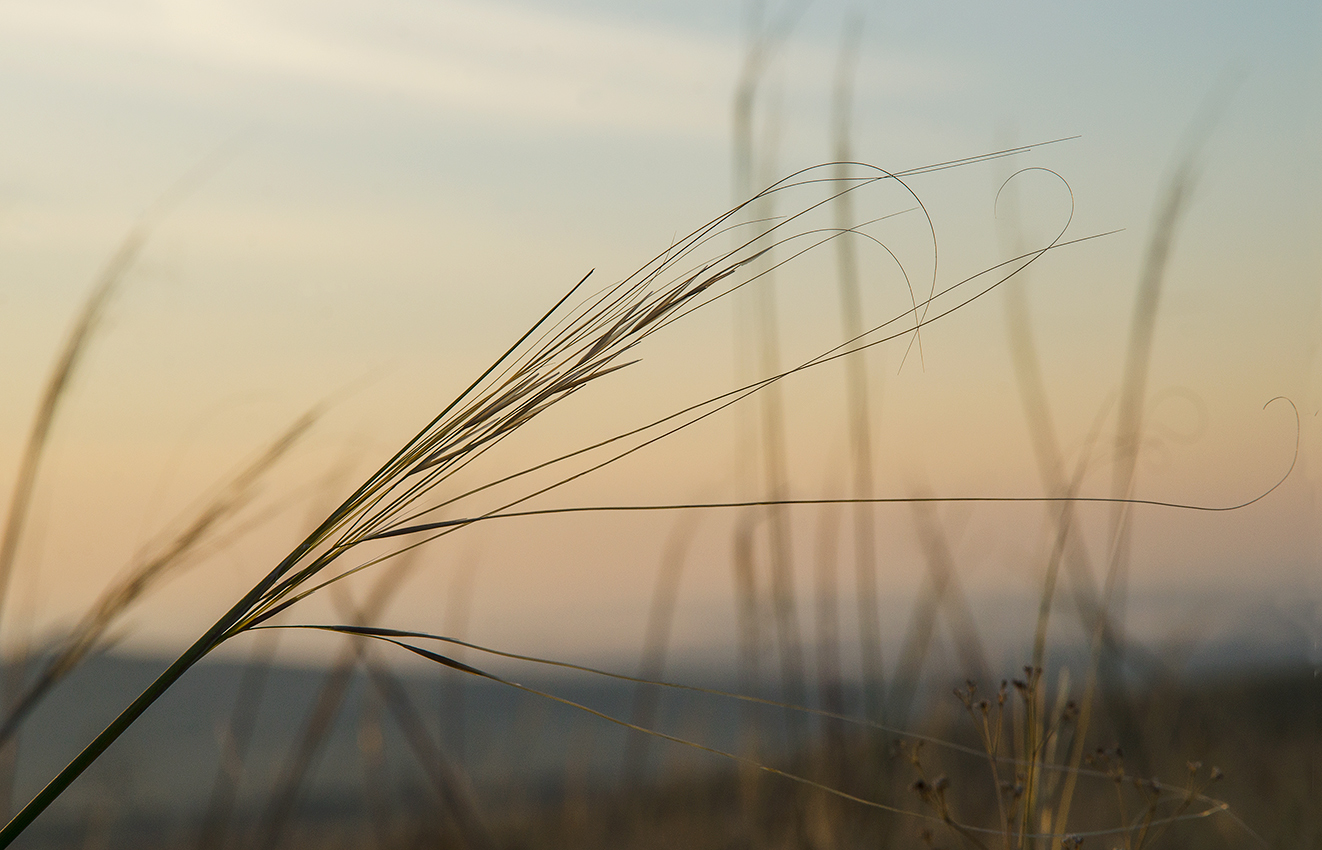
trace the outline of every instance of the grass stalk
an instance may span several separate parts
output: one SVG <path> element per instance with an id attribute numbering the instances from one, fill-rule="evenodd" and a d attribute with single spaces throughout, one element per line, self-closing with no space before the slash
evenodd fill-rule
<path id="1" fill-rule="evenodd" d="M 1146 255 L 1134 304 L 1119 397 L 1111 496 L 1129 497 L 1134 489 L 1158 310 L 1176 230 L 1196 180 L 1195 148 L 1191 148 L 1182 158 L 1163 195 Z M 1100 659 L 1104 664 L 1103 675 L 1108 678 L 1105 694 L 1124 700 L 1127 689 L 1123 681 L 1122 637 L 1115 632 L 1123 612 L 1133 514 L 1124 503 L 1113 503 L 1109 563 L 1102 594 L 1102 609 L 1109 614 L 1099 625 L 1097 640 L 1109 635 L 1116 643 L 1117 651 Z M 1150 773 L 1141 727 L 1125 712 L 1119 732 L 1131 741 L 1131 759 L 1138 761 L 1140 774 Z"/>
<path id="2" fill-rule="evenodd" d="M 957 570 L 949 543 L 931 502 L 913 501 L 911 505 L 927 569 L 919 598 L 915 602 L 911 621 L 897 657 L 897 662 L 887 719 L 902 727 L 907 725 L 939 613 L 944 616 L 960 662 L 968 677 L 977 682 L 990 680 L 990 670 L 971 609 L 960 587 Z"/>
<path id="3" fill-rule="evenodd" d="M 807 225 L 806 215 L 829 204 L 837 191 L 853 191 L 900 177 L 860 165 L 860 178 L 846 189 L 807 170 L 775 184 L 758 197 L 804 188 L 825 188 L 826 198 L 808 201 L 733 248 L 686 271 L 678 268 L 729 228 L 744 206 L 731 210 L 661 253 L 638 272 L 572 307 L 565 306 L 577 286 L 333 511 L 325 520 L 211 626 L 151 684 L 0 831 L 0 847 L 8 845 L 179 678 L 222 642 L 269 620 L 315 591 L 447 531 L 462 526 L 446 520 L 427 521 L 464 494 L 429 505 L 422 501 L 457 472 L 554 405 L 634 362 L 628 359 L 649 336 L 689 313 L 764 278 L 771 270 L 835 238 Z M 630 454 L 787 377 L 884 341 L 880 332 L 868 340 L 837 347 L 801 365 L 687 410 L 678 415 L 625 433 L 637 443 L 603 460 L 562 476 L 553 483 L 504 502 L 507 511 Z M 414 543 L 332 575 L 343 557 L 362 543 L 417 533 Z M 922 322 L 933 321 L 970 303 L 1000 283 L 995 280 L 973 295 L 923 315 Z M 795 249 L 766 269 L 755 268 L 771 247 L 793 244 Z M 587 452 L 617 443 L 618 436 L 529 469 L 584 457 Z M 915 174 L 982 161 L 1005 151 L 911 170 Z M 1059 239 L 1024 261 L 1025 265 L 1065 243 Z M 525 470 L 497 481 L 511 482 L 530 471 Z M 962 282 L 931 296 L 939 299 Z M 789 499 L 763 500 L 780 506 Z"/>
<path id="4" fill-rule="evenodd" d="M 470 554 L 458 566 L 452 578 L 447 595 L 444 622 L 448 633 L 461 639 L 467 636 L 479 563 L 478 557 Z M 443 683 L 441 727 L 447 732 L 441 737 L 460 765 L 465 764 L 466 718 L 465 681 L 467 677 L 451 670 Z M 463 660 L 461 651 L 457 656 L 459 660 Z"/>
<path id="5" fill-rule="evenodd" d="M 882 719 L 884 675 L 877 577 L 876 537 L 874 512 L 863 501 L 855 505 L 852 515 L 859 640 L 865 710 Z M 858 499 L 870 499 L 874 494 L 874 458 L 871 390 L 881 388 L 870 380 L 866 353 L 844 362 L 853 494 Z M 857 13 L 846 16 L 839 50 L 832 104 L 833 155 L 836 161 L 836 174 L 842 179 L 847 178 L 852 160 L 853 89 L 863 26 L 862 15 Z M 840 313 L 844 339 L 856 339 L 864 332 L 863 309 L 855 239 L 846 237 L 836 240 Z M 845 232 L 855 220 L 853 193 L 842 193 L 835 201 L 836 226 Z"/>
<path id="6" fill-rule="evenodd" d="M 777 111 L 770 110 L 762 140 L 755 137 L 754 124 L 756 95 L 775 53 L 792 27 L 799 6 L 792 6 L 776 24 L 765 22 L 765 4 L 756 0 L 749 3 L 749 39 L 743 71 L 737 84 L 733 106 L 734 145 L 733 154 L 735 197 L 753 196 L 753 179 L 772 168 Z M 766 525 L 772 619 L 780 664 L 781 686 L 788 702 L 803 703 L 806 692 L 806 677 L 794 586 L 793 544 L 787 516 L 777 504 L 767 509 Z M 746 312 L 738 327 L 749 329 L 751 339 L 737 338 L 739 348 L 751 343 L 756 355 L 751 359 L 765 376 L 781 372 L 778 309 L 770 254 L 759 256 L 764 283 L 741 298 L 738 309 Z M 760 444 L 763 492 L 770 501 L 781 500 L 787 496 L 788 481 L 784 407 L 779 386 L 772 384 L 760 395 L 758 425 L 747 422 L 745 433 L 758 435 L 750 444 Z M 775 217 L 775 194 L 757 193 L 755 202 L 746 209 L 752 214 L 751 227 L 765 235 Z M 789 715 L 784 719 L 791 750 L 801 742 L 803 732 L 796 716 Z"/>
<path id="7" fill-rule="evenodd" d="M 378 850 L 386 850 L 393 845 L 390 826 L 389 781 L 385 752 L 384 732 L 382 720 L 384 698 L 380 690 L 374 688 L 364 694 L 358 720 L 357 741 L 360 761 L 363 774 L 363 791 L 367 803 L 368 817 Z"/>
<path id="8" fill-rule="evenodd" d="M 664 547 L 645 627 L 643 647 L 639 667 L 639 678 L 655 680 L 663 678 L 677 604 L 678 592 L 690 544 L 701 513 L 681 514 Z M 649 736 L 634 734 L 629 736 L 625 746 L 622 777 L 626 783 L 641 784 L 645 776 Z M 631 721 L 635 725 L 648 728 L 654 724 L 658 706 L 659 691 L 654 686 L 638 685 L 634 692 Z"/>
<path id="9" fill-rule="evenodd" d="M 781 686 L 787 702 L 800 703 L 806 702 L 806 676 L 794 581 L 794 547 L 788 515 L 781 504 L 772 504 L 766 508 L 767 551 L 769 567 L 771 607 L 781 671 Z M 770 502 L 779 502 L 789 495 L 788 454 L 784 405 L 780 383 L 772 383 L 760 395 L 760 441 L 764 492 Z M 761 373 L 767 376 L 782 372 L 778 305 L 775 283 L 770 274 L 770 255 L 764 255 L 759 261 L 766 264 L 767 274 L 763 284 L 756 289 L 756 320 L 754 324 Z M 794 714 L 786 717 L 787 736 L 792 751 L 802 743 L 804 730 Z M 774 220 L 773 196 L 767 195 L 763 203 L 752 208 L 759 221 Z"/>
<path id="10" fill-rule="evenodd" d="M 37 483 L 39 471 L 60 406 L 111 297 L 135 262 L 146 240 L 149 230 L 144 221 L 132 228 L 113 254 L 88 293 L 47 379 L 23 450 L 0 537 L 0 622 L 4 622 L 15 563 Z M 28 694 L 19 694 L 27 668 L 28 652 L 20 652 L 17 661 L 7 666 L 0 686 L 3 690 L 0 706 L 6 718 L 0 737 L 0 805 L 7 814 L 10 810 L 12 790 L 17 761 L 16 742 L 12 740 L 13 729 L 31 707 Z"/>
<path id="11" fill-rule="evenodd" d="M 741 692 L 761 695 L 762 632 L 753 547 L 754 514 L 741 510 L 734 527 L 732 561 L 734 576 L 739 653 L 738 678 Z M 739 798 L 744 830 L 751 840 L 760 837 L 761 825 L 754 814 L 758 811 L 760 774 L 741 761 L 739 773 Z M 745 702 L 741 707 L 740 751 L 747 761 L 759 761 L 762 747 L 761 732 L 764 720 L 762 706 Z"/>
<path id="12" fill-rule="evenodd" d="M 140 224 L 132 229 L 114 253 L 88 294 L 48 378 L 24 448 L 0 539 L 0 616 L 4 610 L 19 544 L 29 511 L 41 461 L 62 400 L 113 293 L 138 257 L 147 237 L 147 228 Z"/>
<path id="13" fill-rule="evenodd" d="M 1059 502 L 1053 516 L 1055 533 L 1044 577 L 1034 636 L 1032 666 L 1040 670 L 1045 664 L 1047 632 L 1060 564 L 1067 563 L 1071 570 L 1079 614 L 1086 630 L 1100 636 L 1099 654 L 1093 654 L 1094 663 L 1105 664 L 1108 670 L 1117 666 L 1120 652 L 1110 620 L 1110 607 L 1101 602 L 1085 546 L 1075 532 L 1075 500 L 1092 450 L 1103 420 L 1098 416 L 1071 479 L 1066 479 L 1064 458 L 1048 401 L 1048 395 L 1031 322 L 1026 291 L 1027 273 L 1008 281 L 1003 290 L 1007 336 L 1019 394 L 1041 478 L 1048 493 L 1068 497 Z M 1005 198 L 1007 210 L 1001 234 L 1016 255 L 1024 250 L 1019 232 L 1015 173 L 1007 178 L 997 199 Z M 1122 729 L 1136 729 L 1128 700 L 1108 686 L 1113 715 Z M 1075 785 L 1072 774 L 1064 784 L 1055 816 L 1058 834 L 1068 822 Z M 1090 671 L 1079 737 L 1080 747 L 1090 719 L 1095 678 Z M 1108 682 L 1119 685 L 1119 674 L 1107 675 Z M 1082 750 L 1073 753 L 1071 760 L 1076 769 Z M 1052 840 L 1052 850 L 1061 849 L 1061 837 Z"/>
<path id="14" fill-rule="evenodd" d="M 818 702 L 825 710 L 837 713 L 844 712 L 843 678 L 841 656 L 841 633 L 839 620 L 838 559 L 837 543 L 840 520 L 840 505 L 821 505 L 818 520 L 814 577 L 815 605 L 814 623 L 816 628 L 816 664 L 818 675 Z M 836 769 L 843 767 L 844 757 L 842 735 L 838 723 L 830 722 L 824 725 L 825 752 Z M 828 485 L 827 493 L 834 489 Z"/>
<path id="15" fill-rule="evenodd" d="M 401 684 L 380 661 L 365 654 L 361 657 L 373 686 L 394 718 L 417 762 L 433 786 L 444 811 L 459 835 L 464 846 L 472 850 L 492 850 L 496 844 L 483 820 L 474 794 L 461 773 L 427 731 L 421 716 Z M 367 650 L 362 641 L 354 641 L 360 652 Z"/>

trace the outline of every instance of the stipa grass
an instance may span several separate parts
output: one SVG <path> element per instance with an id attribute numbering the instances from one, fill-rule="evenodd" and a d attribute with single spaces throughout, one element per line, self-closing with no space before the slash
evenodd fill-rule
<path id="1" fill-rule="evenodd" d="M 524 507 L 533 500 L 715 414 L 787 378 L 893 339 L 916 334 L 921 327 L 971 303 L 1049 251 L 1065 245 L 1064 230 L 1049 244 L 938 291 L 935 273 L 926 298 L 911 289 L 911 309 L 802 363 L 618 435 L 457 493 L 446 490 L 456 476 L 547 410 L 632 363 L 644 341 L 670 324 L 835 240 L 860 238 L 885 246 L 871 231 L 886 215 L 849 222 L 817 220 L 838 212 L 832 205 L 843 193 L 858 198 L 877 188 L 898 185 L 924 216 L 922 204 L 900 176 L 864 165 L 832 163 L 803 171 L 759 194 L 749 205 L 778 197 L 792 213 L 750 226 L 735 219 L 747 204 L 722 215 L 661 254 L 631 276 L 574 304 L 575 287 L 508 349 L 500 358 L 343 502 L 181 656 L 0 832 L 0 846 L 8 845 L 178 678 L 225 640 L 262 626 L 307 596 L 411 548 L 478 521 L 585 510 L 666 510 L 860 500 L 773 500 L 695 505 Z M 755 762 L 757 768 L 777 773 L 864 805 L 897 809 Z M 912 170 L 917 174 L 1024 152 L 1024 147 Z M 410 644 L 408 649 L 457 670 L 486 676 L 481 670 Z M 333 630 L 393 641 L 403 635 L 337 625 Z M 717 251 L 714 246 L 734 235 L 735 247 Z M 551 482 L 530 484 L 534 473 L 548 473 Z"/>

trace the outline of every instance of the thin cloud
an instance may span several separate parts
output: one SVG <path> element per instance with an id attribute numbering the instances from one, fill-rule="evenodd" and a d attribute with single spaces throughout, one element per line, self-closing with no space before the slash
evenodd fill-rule
<path id="1" fill-rule="evenodd" d="M 728 119 L 729 82 L 736 74 L 743 47 L 735 41 L 692 31 L 616 21 L 593 20 L 499 3 L 443 2 L 421 5 L 404 2 L 379 2 L 367 10 L 341 3 L 224 4 L 210 0 L 104 3 L 81 0 L 59 3 L 26 2 L 0 4 L 0 39 L 43 44 L 45 55 L 76 54 L 60 73 L 106 73 L 98 51 L 133 63 L 133 84 L 143 85 L 143 64 L 151 69 L 146 78 L 171 86 L 169 67 L 217 71 L 266 83 L 286 81 L 416 101 L 478 117 L 555 127 L 654 132 L 697 137 L 724 136 Z M 922 62 L 893 58 L 865 70 L 864 85 L 946 87 L 957 75 Z M 831 70 L 833 46 L 806 46 L 795 65 Z M 800 80 L 805 91 L 818 89 L 818 79 Z"/>

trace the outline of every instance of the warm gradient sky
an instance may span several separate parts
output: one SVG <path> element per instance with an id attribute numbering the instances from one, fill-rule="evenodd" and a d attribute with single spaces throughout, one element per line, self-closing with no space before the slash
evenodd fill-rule
<path id="1" fill-rule="evenodd" d="M 334 395 L 337 405 L 264 492 L 264 503 L 286 509 L 141 607 L 131 627 L 146 642 L 191 638 L 278 557 L 319 509 L 411 433 L 589 268 L 602 283 L 622 276 L 732 203 L 732 101 L 746 47 L 746 8 L 738 2 L 555 2 L 114 0 L 11 0 L 0 5 L 0 479 L 7 493 L 46 371 L 92 279 L 140 214 L 205 162 L 205 179 L 154 224 L 145 251 L 112 304 L 56 425 L 3 632 L 8 641 L 34 617 L 42 630 L 76 616 L 146 541 L 309 405 Z M 1006 258 L 1007 229 L 993 217 L 997 187 L 1017 166 L 1049 167 L 1067 179 L 1077 207 L 1069 235 L 1123 232 L 1043 258 L 1026 281 L 1060 444 L 1073 460 L 1118 387 L 1132 305 L 1156 206 L 1179 157 L 1195 143 L 1200 175 L 1174 243 L 1151 359 L 1148 449 L 1139 467 L 1138 496 L 1229 505 L 1266 490 L 1289 465 L 1295 430 L 1287 408 L 1262 404 L 1280 394 L 1297 402 L 1304 422 L 1304 464 L 1268 501 L 1231 515 L 1141 512 L 1130 577 L 1177 625 L 1218 597 L 1269 603 L 1322 636 L 1314 475 L 1320 464 L 1319 286 L 1322 282 L 1322 13 L 1315 2 L 1292 2 L 805 5 L 757 90 L 756 125 L 768 176 L 831 159 L 830 104 L 842 28 L 850 14 L 862 15 L 853 136 L 855 158 L 895 171 L 1034 141 L 1080 137 L 1019 157 L 915 180 L 939 232 L 939 281 L 947 284 Z M 447 596 L 473 568 L 472 636 L 511 647 L 632 656 L 663 544 L 675 517 L 518 521 L 437 545 L 387 622 L 444 629 Z M 879 494 L 1035 495 L 1041 492 L 1009 358 L 1002 298 L 997 292 L 928 330 L 920 360 L 891 347 L 869 361 L 876 380 Z M 577 397 L 512 455 L 531 457 L 732 385 L 731 314 L 717 309 L 646 349 L 643 371 Z M 732 499 L 734 416 L 544 503 Z M 1042 509 L 952 506 L 940 512 L 967 587 L 987 600 L 1032 592 L 1042 572 Z M 839 370 L 789 388 L 793 495 L 813 497 L 847 481 Z M 676 628 L 689 645 L 730 641 L 729 516 L 709 517 L 696 533 Z M 780 275 L 785 355 L 822 349 L 839 329 L 832 269 L 805 262 Z M 923 572 L 907 508 L 879 510 L 886 610 L 902 613 Z M 1032 244 L 1061 223 L 1068 202 L 1060 184 L 1039 170 L 1016 182 L 1021 238 Z M 900 227 L 895 248 L 919 281 L 931 284 L 931 247 Z M 798 512 L 800 588 L 810 592 L 817 512 Z M 1110 473 L 1101 448 L 1084 490 L 1106 494 Z M 1087 513 L 1100 553 L 1108 512 Z M 878 289 L 868 299 L 880 322 L 887 296 Z"/>

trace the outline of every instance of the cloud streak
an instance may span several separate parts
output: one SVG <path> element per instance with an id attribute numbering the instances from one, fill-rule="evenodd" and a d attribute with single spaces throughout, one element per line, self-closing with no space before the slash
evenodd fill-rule
<path id="1" fill-rule="evenodd" d="M 63 59 L 60 74 L 105 76 L 108 65 L 129 76 L 129 85 L 176 86 L 172 68 L 182 73 L 201 71 L 260 85 L 307 84 L 374 97 L 401 98 L 485 120 L 511 121 L 549 128 L 579 128 L 701 137 L 723 136 L 728 118 L 728 89 L 741 54 L 741 45 L 720 36 L 629 21 L 576 18 L 540 9 L 496 3 L 448 2 L 421 5 L 401 0 L 372 4 L 369 10 L 344 3 L 222 3 L 211 0 L 142 0 L 138 2 L 100 3 L 85 0 L 46 4 L 30 0 L 0 4 L 0 41 L 42 46 L 41 56 Z M 860 79 L 889 87 L 945 87 L 958 75 L 914 59 L 895 58 L 863 72 Z M 799 62 L 829 72 L 831 46 L 810 44 L 800 50 Z M 819 88 L 814 77 L 791 84 L 807 92 Z"/>

